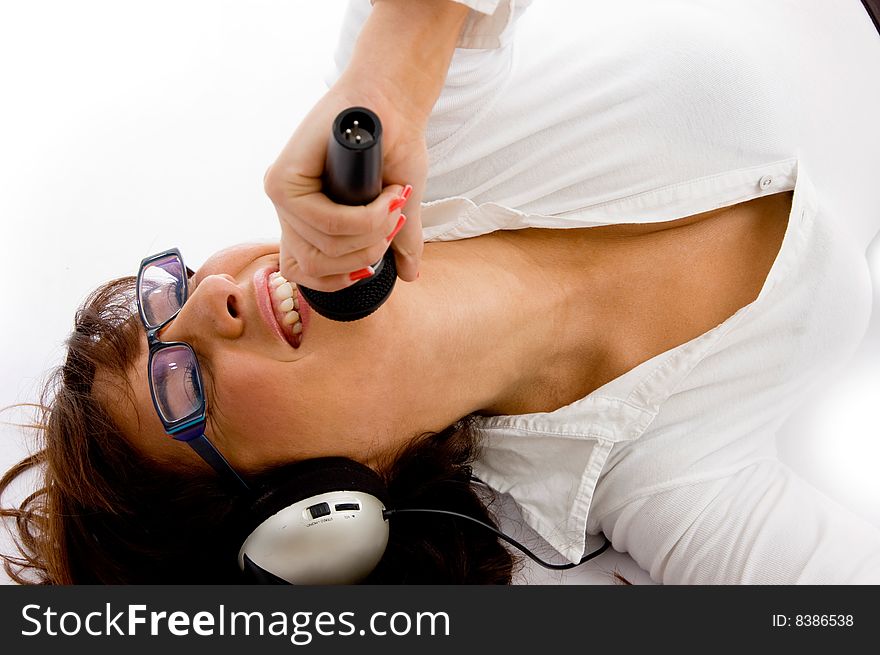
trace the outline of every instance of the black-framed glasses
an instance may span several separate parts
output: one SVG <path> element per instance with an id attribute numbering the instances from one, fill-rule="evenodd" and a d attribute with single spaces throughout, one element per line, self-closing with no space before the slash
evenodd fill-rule
<path id="1" fill-rule="evenodd" d="M 206 397 L 201 369 L 195 352 L 189 344 L 184 342 L 162 342 L 157 335 L 180 311 L 189 296 L 188 278 L 193 272 L 185 266 L 179 250 L 174 248 L 142 259 L 137 277 L 137 304 L 139 315 L 147 333 L 149 353 L 148 360 L 148 381 L 153 404 L 167 434 L 177 440 L 185 442 L 227 482 L 247 491 L 249 487 L 204 434 L 206 423 Z"/>

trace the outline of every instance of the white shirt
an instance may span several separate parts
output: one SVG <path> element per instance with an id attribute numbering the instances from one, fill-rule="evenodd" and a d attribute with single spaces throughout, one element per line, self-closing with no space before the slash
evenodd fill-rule
<path id="1" fill-rule="evenodd" d="M 783 243 L 757 299 L 706 333 L 646 361 L 583 398 L 554 412 L 479 418 L 484 445 L 475 473 L 492 487 L 515 498 L 527 523 L 571 562 L 581 559 L 586 535 L 603 532 L 617 550 L 626 551 L 659 583 L 880 583 L 880 531 L 806 483 L 776 457 L 775 433 L 811 387 L 850 358 L 864 335 L 871 309 L 871 281 L 864 250 L 880 228 L 880 127 L 880 38 L 859 0 L 787 2 L 743 1 L 628 0 L 615 3 L 537 3 L 530 9 L 560 14 L 550 29 L 513 37 L 526 3 L 513 0 L 462 1 L 473 8 L 428 128 L 429 177 L 422 218 L 426 241 L 460 240 L 501 229 L 590 227 L 609 224 L 671 220 L 793 189 L 793 203 Z M 369 0 L 352 1 L 336 58 L 337 74 L 347 62 L 356 32 L 369 10 Z"/>

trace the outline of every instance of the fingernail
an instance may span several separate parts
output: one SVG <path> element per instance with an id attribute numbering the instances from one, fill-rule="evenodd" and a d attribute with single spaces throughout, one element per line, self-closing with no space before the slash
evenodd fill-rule
<path id="1" fill-rule="evenodd" d="M 374 275 L 375 271 L 372 265 L 349 274 L 350 281 L 356 281 L 370 277 Z"/>
<path id="2" fill-rule="evenodd" d="M 388 213 L 391 213 L 396 210 L 404 206 L 408 200 L 411 194 L 413 189 L 411 185 L 407 184 L 403 189 L 400 196 L 391 201 L 389 205 Z"/>
<path id="3" fill-rule="evenodd" d="M 393 200 L 389 203 L 388 214 L 392 213 L 396 210 L 402 207 L 406 204 L 406 199 L 402 197 L 398 197 Z"/>
<path id="4" fill-rule="evenodd" d="M 390 243 L 406 222 L 407 218 L 404 214 L 401 214 L 399 219 L 395 227 L 391 233 L 386 237 L 386 242 Z"/>

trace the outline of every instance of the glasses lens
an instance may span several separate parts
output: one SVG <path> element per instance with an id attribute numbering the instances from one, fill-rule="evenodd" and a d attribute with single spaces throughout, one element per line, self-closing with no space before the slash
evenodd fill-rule
<path id="1" fill-rule="evenodd" d="M 195 353 L 186 345 L 173 345 L 158 350 L 153 356 L 150 368 L 150 380 L 161 417 L 168 422 L 178 421 L 190 416 L 203 407 L 204 397 L 201 377 Z"/>
<path id="2" fill-rule="evenodd" d="M 138 292 L 138 296 L 147 327 L 154 327 L 159 325 L 180 309 L 186 299 L 186 272 L 182 261 L 177 255 L 170 255 L 150 263 L 143 271 Z"/>

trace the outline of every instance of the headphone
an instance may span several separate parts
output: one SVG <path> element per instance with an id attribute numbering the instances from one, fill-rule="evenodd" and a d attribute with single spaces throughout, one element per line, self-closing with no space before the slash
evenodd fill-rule
<path id="1" fill-rule="evenodd" d="M 464 514 L 440 509 L 388 508 L 388 491 L 381 477 L 372 469 L 351 459 L 340 457 L 326 457 L 301 461 L 285 467 L 286 478 L 281 484 L 258 495 L 248 509 L 242 526 L 244 538 L 238 554 L 239 567 L 246 583 L 313 585 L 352 584 L 365 580 L 382 558 L 389 540 L 390 518 L 407 513 L 431 513 L 451 516 L 481 525 L 546 568 L 560 570 L 580 565 L 604 552 L 610 546 L 607 538 L 601 547 L 587 555 L 578 563 L 554 564 L 543 561 L 520 543 L 487 523 Z M 482 483 L 471 475 L 471 481 Z"/>

